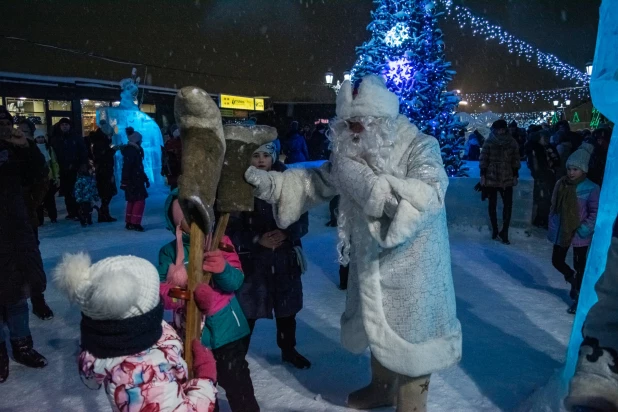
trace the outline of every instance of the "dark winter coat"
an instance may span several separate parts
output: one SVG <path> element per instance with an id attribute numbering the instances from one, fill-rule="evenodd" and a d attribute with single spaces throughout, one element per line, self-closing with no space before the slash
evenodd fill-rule
<path id="1" fill-rule="evenodd" d="M 71 171 L 76 173 L 81 164 L 87 163 L 88 157 L 87 150 L 83 138 L 76 136 L 71 133 L 63 134 L 61 132 L 56 134 L 52 137 L 51 144 L 55 152 L 60 169 L 61 174 Z"/>
<path id="2" fill-rule="evenodd" d="M 245 275 L 245 282 L 236 294 L 247 319 L 272 318 L 274 313 L 276 317 L 293 316 L 303 308 L 303 298 L 301 278 L 301 269 L 295 247 L 302 247 L 301 239 L 308 231 L 308 213 L 303 214 L 298 222 L 293 224 L 284 230 L 288 237 L 282 246 L 275 250 L 267 249 L 258 243 L 263 234 L 278 229 L 273 216 L 273 206 L 256 198 L 254 212 L 244 212 L 230 218 L 230 223 L 228 227 L 228 234 L 237 249 Z M 274 170 L 283 170 L 284 166 L 277 162 Z"/>
<path id="3" fill-rule="evenodd" d="M 162 174 L 165 176 L 179 177 L 181 173 L 182 147 L 182 143 L 180 139 L 176 139 L 172 138 L 166 142 L 163 148 L 164 153 L 166 162 L 165 163 L 166 167 L 162 170 Z"/>
<path id="4" fill-rule="evenodd" d="M 0 305 L 7 305 L 14 304 L 33 295 L 42 293 L 46 287 L 46 280 L 41 257 L 33 229 L 30 223 L 22 191 L 22 180 L 27 178 L 28 172 L 32 165 L 28 157 L 24 156 L 24 152 L 16 149 L 12 144 L 5 141 L 0 141 L 0 269 Z"/>
<path id="5" fill-rule="evenodd" d="M 608 149 L 597 146 L 594 151 L 591 157 L 589 165 L 588 179 L 600 186 L 602 186 L 606 167 L 608 151 Z"/>
<path id="6" fill-rule="evenodd" d="M 18 157 L 22 158 L 27 166 L 22 175 L 21 182 L 24 199 L 31 225 L 35 228 L 39 226 L 39 221 L 37 215 L 37 208 L 42 202 L 47 192 L 49 185 L 49 169 L 41 152 L 33 141 L 28 140 L 28 145 L 24 147 L 14 146 L 18 154 Z"/>
<path id="7" fill-rule="evenodd" d="M 122 149 L 123 163 L 121 183 L 121 187 L 125 192 L 125 197 L 126 201 L 138 201 L 145 200 L 148 196 L 146 186 L 149 182 L 145 172 L 143 164 L 144 152 L 140 146 L 133 143 L 129 143 Z"/>
<path id="8" fill-rule="evenodd" d="M 482 177 L 485 176 L 485 183 L 486 187 L 497 187 L 499 188 L 512 187 L 514 183 L 514 178 L 519 176 L 519 170 L 521 166 L 519 147 L 518 143 L 509 135 L 497 136 L 492 133 L 483 146 L 479 161 L 479 165 Z"/>
<path id="9" fill-rule="evenodd" d="M 307 146 L 305 138 L 299 133 L 297 132 L 289 135 L 287 139 L 283 143 L 282 151 L 286 156 L 286 163 L 289 164 L 309 161 L 309 155 Z"/>
<path id="10" fill-rule="evenodd" d="M 310 160 L 325 160 L 329 159 L 330 155 L 330 141 L 326 135 L 326 134 L 316 130 L 313 133 L 309 141 L 308 147 L 309 155 Z"/>
<path id="11" fill-rule="evenodd" d="M 116 149 L 111 147 L 111 140 L 99 128 L 94 134 L 92 138 L 92 148 L 93 158 L 96 175 L 97 188 L 101 199 L 110 199 L 117 194 L 117 189 L 114 171 L 115 165 L 115 157 Z"/>

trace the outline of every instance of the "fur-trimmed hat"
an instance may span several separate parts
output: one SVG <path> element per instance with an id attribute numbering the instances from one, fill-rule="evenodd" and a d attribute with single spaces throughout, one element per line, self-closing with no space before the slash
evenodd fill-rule
<path id="1" fill-rule="evenodd" d="M 393 118 L 399 116 L 399 98 L 393 93 L 387 89 L 383 78 L 375 75 L 369 75 L 362 78 L 358 89 L 358 93 L 354 95 L 352 85 L 349 80 L 344 81 L 338 94 L 336 102 L 336 116 L 344 120 L 355 117 L 373 116 L 378 117 L 389 117 Z"/>
<path id="2" fill-rule="evenodd" d="M 85 315 L 96 320 L 117 320 L 130 318 L 150 312 L 159 304 L 159 277 L 157 269 L 147 260 L 133 256 L 117 256 L 104 259 L 92 265 L 89 254 L 83 253 L 77 254 L 65 254 L 61 262 L 54 271 L 54 280 L 59 289 L 67 295 L 70 301 L 78 304 Z"/>
<path id="3" fill-rule="evenodd" d="M 594 150 L 594 146 L 587 143 L 583 143 L 568 159 L 566 164 L 567 168 L 570 167 L 574 167 L 581 170 L 585 173 L 588 173 L 589 167 L 590 158 Z"/>

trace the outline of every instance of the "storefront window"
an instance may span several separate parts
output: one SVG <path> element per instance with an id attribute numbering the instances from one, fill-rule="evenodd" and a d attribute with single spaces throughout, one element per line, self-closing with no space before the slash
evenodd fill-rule
<path id="1" fill-rule="evenodd" d="M 48 109 L 54 111 L 70 111 L 72 110 L 72 106 L 71 101 L 53 100 L 49 100 L 48 103 Z"/>
<path id="2" fill-rule="evenodd" d="M 43 128 L 46 122 L 45 99 L 33 99 L 22 97 L 15 98 L 13 97 L 6 97 L 6 106 L 10 113 L 19 120 L 23 118 L 30 120 L 39 128 Z"/>
<path id="3" fill-rule="evenodd" d="M 150 114 L 155 114 L 156 112 L 156 105 L 152 104 L 142 104 L 140 108 L 142 112 Z"/>
<path id="4" fill-rule="evenodd" d="M 97 127 L 96 120 L 96 110 L 100 107 L 110 107 L 110 101 L 98 101 L 85 99 L 81 100 L 82 112 L 82 124 L 83 134 L 87 135 L 91 132 L 96 131 Z"/>

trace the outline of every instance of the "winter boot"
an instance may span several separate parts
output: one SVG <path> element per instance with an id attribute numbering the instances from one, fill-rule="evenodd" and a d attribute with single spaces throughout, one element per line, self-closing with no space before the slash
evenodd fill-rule
<path id="1" fill-rule="evenodd" d="M 297 352 L 295 348 L 292 349 L 282 350 L 282 362 L 288 363 L 292 365 L 298 369 L 308 369 L 311 367 L 311 363 L 303 356 Z"/>
<path id="2" fill-rule="evenodd" d="M 577 311 L 578 305 L 578 301 L 575 301 L 569 308 L 568 310 L 567 308 L 567 313 L 572 314 L 570 315 L 575 315 Z"/>
<path id="3" fill-rule="evenodd" d="M 571 287 L 569 295 L 571 299 L 576 300 L 577 300 L 579 296 L 577 276 L 576 272 L 573 272 L 572 276 L 568 277 L 565 277 L 566 282 L 570 284 Z"/>
<path id="4" fill-rule="evenodd" d="M 134 230 L 134 225 L 130 223 L 126 223 L 125 228 L 127 230 Z"/>
<path id="5" fill-rule="evenodd" d="M 498 235 L 499 239 L 501 240 L 503 244 L 508 245 L 510 245 L 511 244 L 509 240 L 508 233 L 508 229 L 507 231 L 503 230 Z"/>
<path id="6" fill-rule="evenodd" d="M 132 231 L 133 230 L 139 232 L 143 232 L 146 230 L 139 224 L 135 224 L 134 223 Z"/>
<path id="7" fill-rule="evenodd" d="M 8 377 L 9 373 L 9 359 L 5 342 L 1 342 L 0 345 L 0 384 L 6 381 Z"/>
<path id="8" fill-rule="evenodd" d="M 395 405 L 397 394 L 398 375 L 381 365 L 372 354 L 371 361 L 372 379 L 370 385 L 351 393 L 348 397 L 347 403 L 350 408 L 363 410 Z"/>
<path id="9" fill-rule="evenodd" d="M 42 320 L 48 320 L 53 318 L 54 314 L 46 302 L 43 294 L 39 295 L 41 296 L 31 297 L 32 308 L 33 314 Z"/>
<path id="10" fill-rule="evenodd" d="M 35 350 L 33 348 L 33 341 L 31 336 L 14 340 L 11 341 L 13 353 L 13 357 L 15 361 L 29 367 L 36 368 L 43 368 L 48 365 L 47 359 Z"/>
<path id="11" fill-rule="evenodd" d="M 613 412 L 618 412 L 618 352 L 615 348 L 601 347 L 598 340 L 590 337 L 586 337 L 580 348 L 579 357 L 576 372 L 570 383 L 569 393 L 565 400 L 565 406 L 570 410 L 596 411 Z"/>
<path id="12" fill-rule="evenodd" d="M 430 375 L 414 378 L 399 375 L 399 383 L 396 412 L 426 412 L 427 408 L 427 400 L 430 381 Z"/>

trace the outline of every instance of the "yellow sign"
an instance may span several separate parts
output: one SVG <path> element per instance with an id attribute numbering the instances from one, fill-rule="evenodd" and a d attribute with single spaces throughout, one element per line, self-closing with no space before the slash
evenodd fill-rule
<path id="1" fill-rule="evenodd" d="M 223 108 L 237 109 L 246 110 L 254 110 L 255 104 L 253 98 L 237 96 L 227 95 L 221 94 L 219 99 L 220 107 Z"/>
<path id="2" fill-rule="evenodd" d="M 264 111 L 264 99 L 259 98 L 255 98 L 255 110 L 258 111 Z"/>

